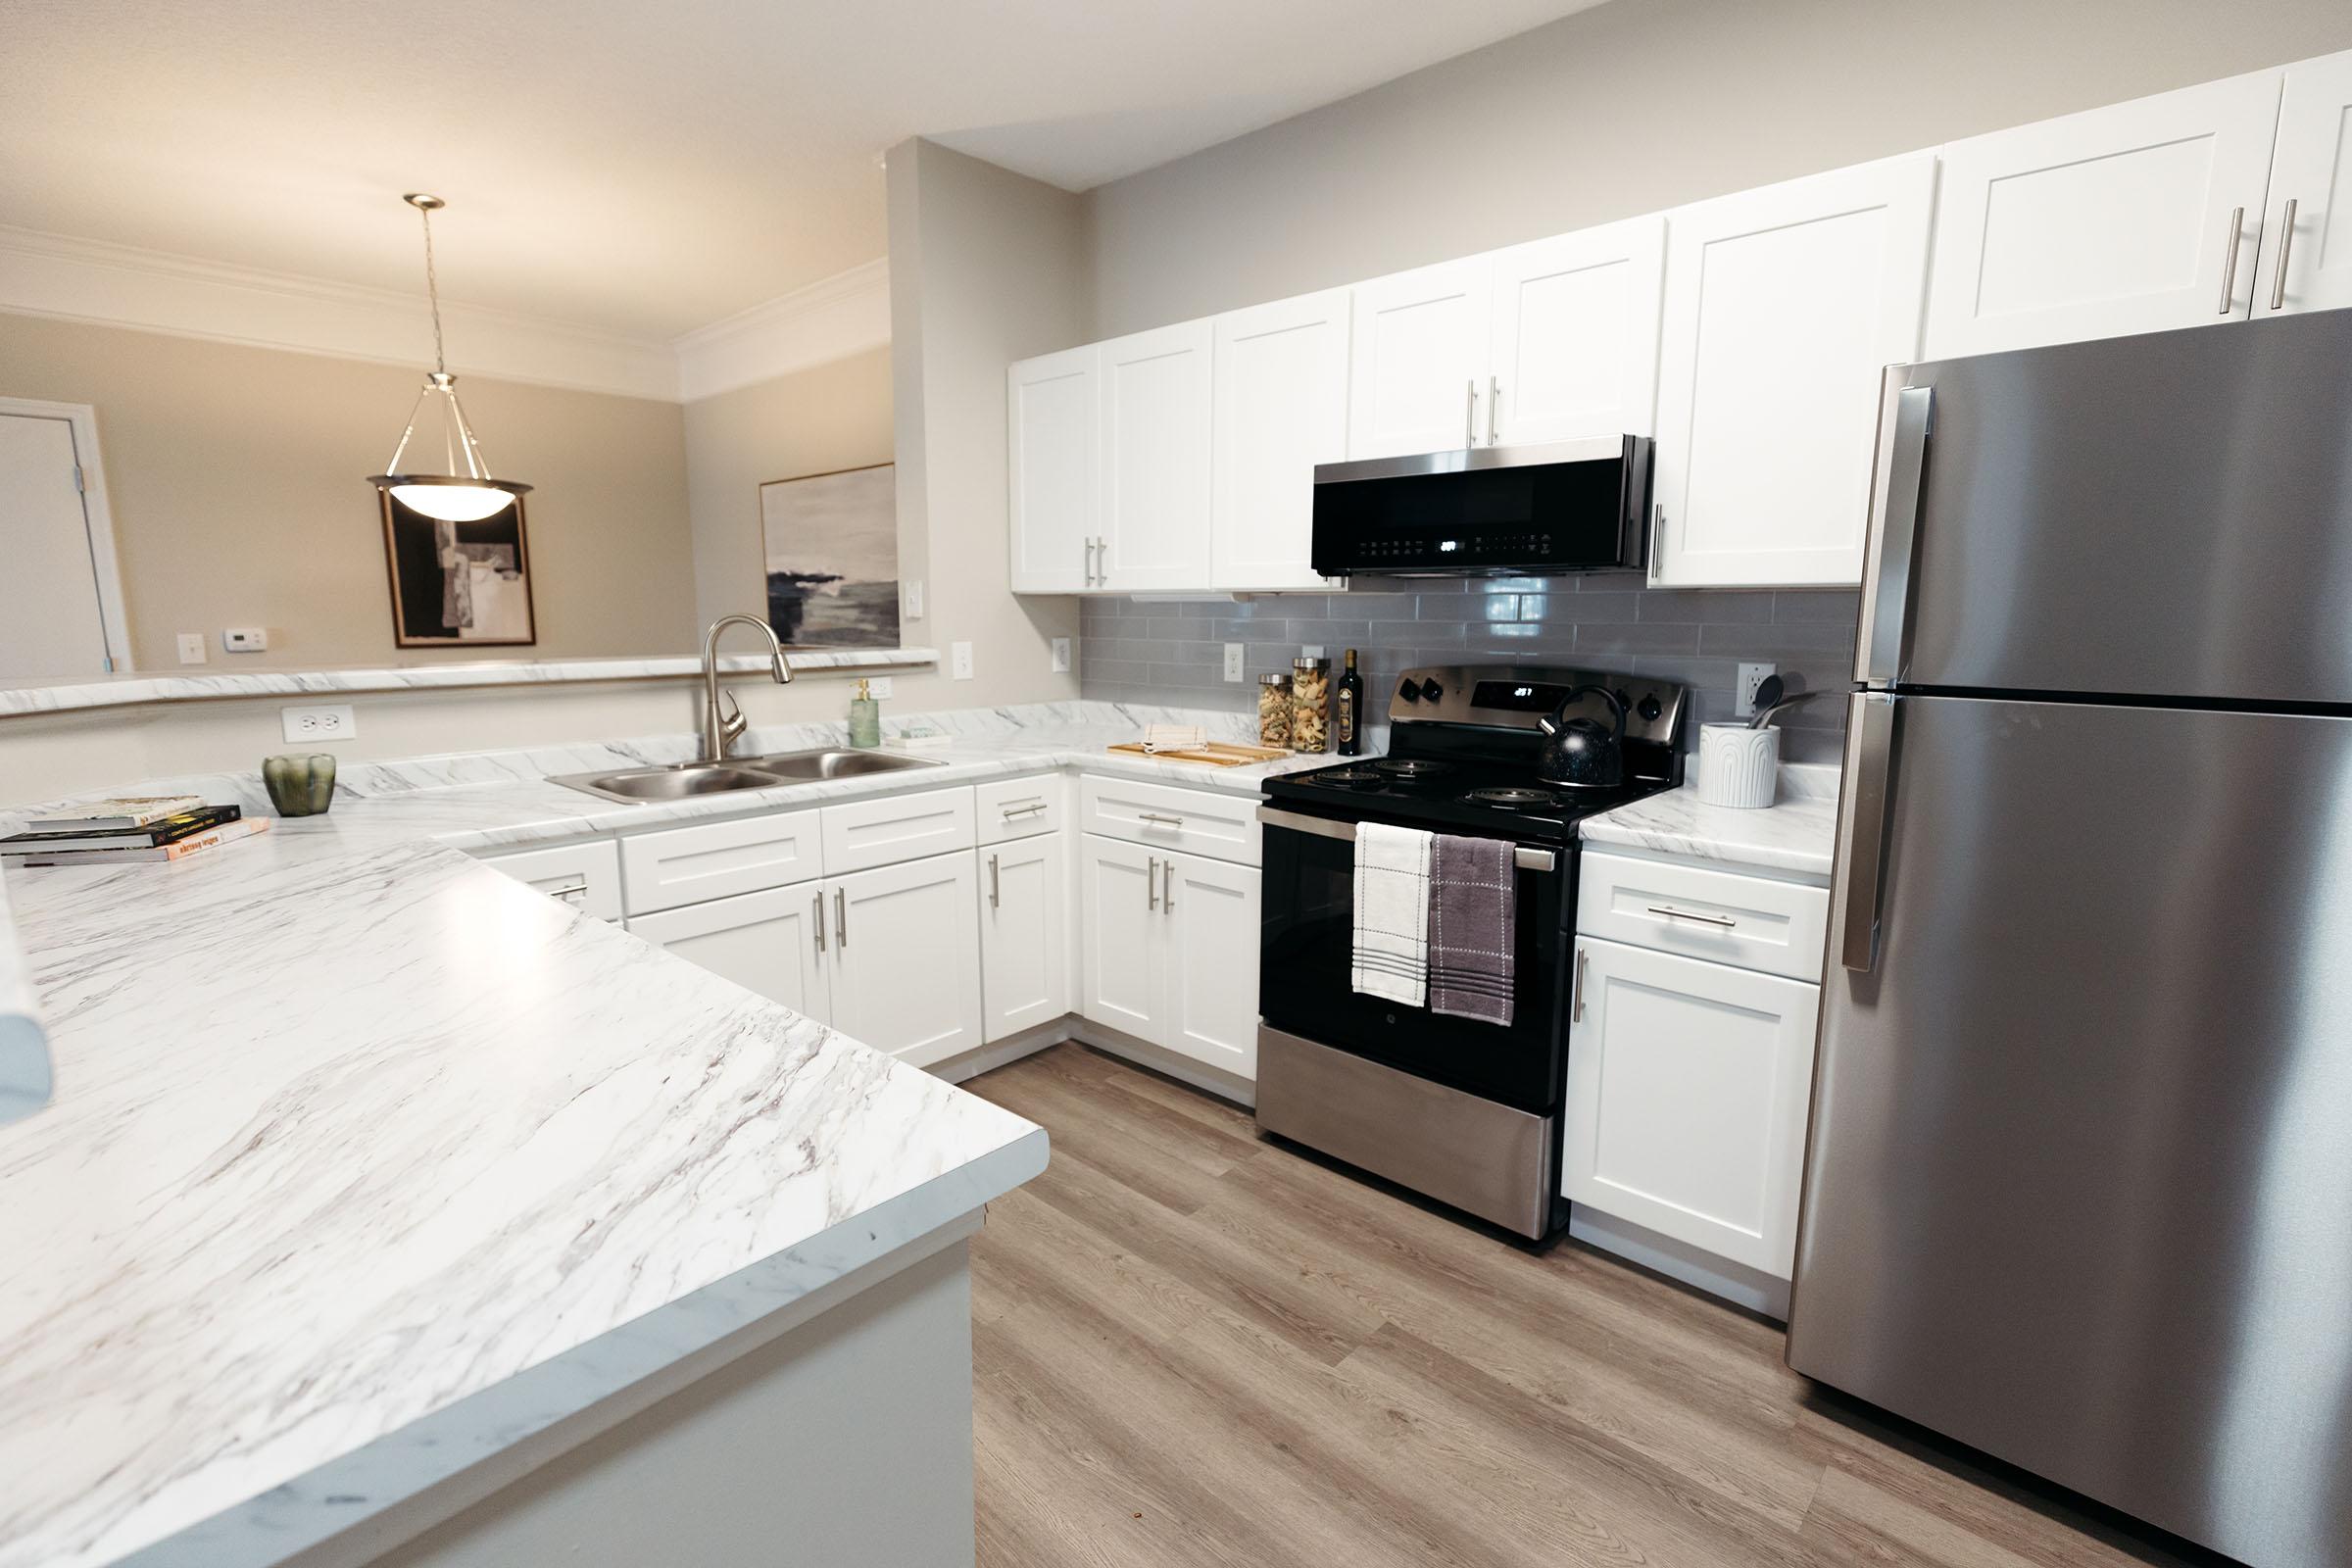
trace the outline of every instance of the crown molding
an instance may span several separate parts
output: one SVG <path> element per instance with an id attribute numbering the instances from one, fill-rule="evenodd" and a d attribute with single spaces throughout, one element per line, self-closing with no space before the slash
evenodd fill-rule
<path id="1" fill-rule="evenodd" d="M 679 398 L 691 402 L 888 344 L 891 338 L 888 258 L 878 258 L 683 335 L 674 341 Z"/>
<path id="2" fill-rule="evenodd" d="M 429 363 L 431 343 L 424 298 L 0 224 L 0 310 L 220 341 L 411 367 Z M 670 345 L 486 308 L 444 304 L 449 338 L 465 350 L 455 363 L 459 373 L 676 402 L 678 359 Z"/>

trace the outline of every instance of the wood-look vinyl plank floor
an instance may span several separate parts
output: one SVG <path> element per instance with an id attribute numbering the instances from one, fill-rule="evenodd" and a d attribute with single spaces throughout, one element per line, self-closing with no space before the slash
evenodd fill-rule
<path id="1" fill-rule="evenodd" d="M 1823 1568 L 1853 1563 L 1910 1568 L 2199 1568 L 2221 1562 L 1809 1385 L 1784 1365 L 1779 1328 L 1571 1242 L 1539 1253 L 1464 1224 L 1407 1195 L 1256 1135 L 1249 1112 L 1087 1048 L 1065 1044 L 972 1080 L 965 1087 L 1049 1128 L 1053 1160 L 1038 1180 L 994 1204 L 973 1249 L 979 1562 L 983 1568 Z"/>

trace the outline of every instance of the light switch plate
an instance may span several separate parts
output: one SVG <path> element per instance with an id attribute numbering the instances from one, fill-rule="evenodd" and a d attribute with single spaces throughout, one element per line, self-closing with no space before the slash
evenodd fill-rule
<path id="1" fill-rule="evenodd" d="M 920 579 L 910 579 L 904 586 L 904 614 L 906 619 L 921 619 L 924 615 L 924 585 Z"/>
<path id="2" fill-rule="evenodd" d="M 1239 682 L 1244 680 L 1246 644 L 1229 642 L 1223 645 L 1223 679 L 1227 682 Z"/>
<path id="3" fill-rule="evenodd" d="M 177 657 L 181 665 L 207 663 L 207 654 L 204 636 L 199 632 L 184 632 L 176 635 Z"/>
<path id="4" fill-rule="evenodd" d="M 1767 662 L 1742 662 L 1738 665 L 1735 689 L 1735 712 L 1737 716 L 1752 716 L 1756 710 L 1756 692 L 1762 681 L 1777 672 L 1777 665 Z"/>
<path id="5" fill-rule="evenodd" d="M 301 707 L 289 707 L 281 710 L 283 737 L 289 743 L 347 740 L 356 737 L 356 716 L 352 705 L 316 705 Z"/>
<path id="6" fill-rule="evenodd" d="M 972 645 L 968 642 L 956 642 L 951 645 L 951 675 L 954 680 L 970 680 L 974 675 Z"/>
<path id="7" fill-rule="evenodd" d="M 262 627 L 231 627 L 223 630 L 221 634 L 223 650 L 230 653 L 253 653 L 267 651 L 269 644 L 267 629 Z"/>
<path id="8" fill-rule="evenodd" d="M 1073 641 L 1069 636 L 1052 638 L 1050 672 L 1059 673 L 1068 671 L 1072 668 L 1073 651 Z"/>

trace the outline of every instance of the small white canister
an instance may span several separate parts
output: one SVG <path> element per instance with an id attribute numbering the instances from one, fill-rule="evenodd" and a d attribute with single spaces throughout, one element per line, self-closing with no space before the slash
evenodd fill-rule
<path id="1" fill-rule="evenodd" d="M 1776 803 L 1780 731 L 1775 725 L 1752 729 L 1745 723 L 1710 723 L 1700 726 L 1697 789 L 1700 800 L 1707 805 L 1744 808 L 1769 808 Z"/>

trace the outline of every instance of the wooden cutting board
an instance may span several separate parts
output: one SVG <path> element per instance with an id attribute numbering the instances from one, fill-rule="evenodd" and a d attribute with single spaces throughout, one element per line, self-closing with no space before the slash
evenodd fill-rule
<path id="1" fill-rule="evenodd" d="M 1294 755 L 1286 749 L 1234 743 L 1208 742 L 1193 748 L 1148 752 L 1142 741 L 1110 745 L 1108 752 L 1149 757 L 1156 760 L 1182 760 L 1216 766 L 1234 766 L 1284 759 Z"/>

